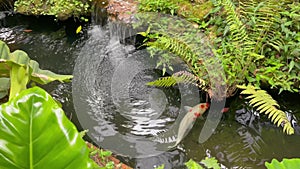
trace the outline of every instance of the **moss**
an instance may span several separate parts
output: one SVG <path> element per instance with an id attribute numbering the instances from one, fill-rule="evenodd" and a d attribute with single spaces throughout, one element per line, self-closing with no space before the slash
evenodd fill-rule
<path id="1" fill-rule="evenodd" d="M 179 4 L 180 8 L 178 10 L 178 15 L 184 16 L 184 17 L 193 21 L 198 21 L 203 20 L 203 19 L 209 12 L 214 6 L 212 2 L 210 1 L 200 2 L 199 0 L 199 3 L 191 3 L 187 1 L 184 1 Z"/>
<path id="2" fill-rule="evenodd" d="M 139 5 L 139 10 L 145 12 L 159 12 L 178 15 L 183 17 L 190 21 L 198 22 L 202 20 L 209 12 L 214 6 L 212 2 L 208 0 L 196 0 L 191 2 L 190 0 L 139 0 L 140 4 Z"/>
<path id="3" fill-rule="evenodd" d="M 61 20 L 65 20 L 70 17 L 73 16 L 78 17 L 82 15 L 86 15 L 91 12 L 90 11 L 91 7 L 91 1 L 93 0 L 17 0 L 14 5 L 15 11 L 22 14 L 31 15 L 53 15 L 57 17 L 57 18 Z"/>

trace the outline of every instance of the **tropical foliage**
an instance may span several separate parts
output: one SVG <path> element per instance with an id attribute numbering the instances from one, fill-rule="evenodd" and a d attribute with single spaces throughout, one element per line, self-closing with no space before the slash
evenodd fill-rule
<path id="1" fill-rule="evenodd" d="M 31 81 L 41 84 L 46 84 L 53 81 L 57 80 L 61 82 L 65 82 L 70 81 L 73 75 L 59 75 L 47 70 L 43 70 L 39 68 L 39 64 L 35 61 L 30 59 L 27 54 L 23 51 L 17 50 L 11 53 L 7 45 L 2 41 L 0 41 L 0 82 L 1 86 L 0 91 L 0 98 L 5 97 L 9 90 L 9 98 L 13 98 L 15 96 L 21 91 L 27 88 L 27 84 Z"/>
<path id="2" fill-rule="evenodd" d="M 8 102 L 0 106 L 0 142 L 3 143 L 0 150 L 1 154 L 0 163 L 0 168 L 7 169 L 17 169 L 22 168 L 26 169 L 41 168 L 71 168 L 69 169 L 99 168 L 89 157 L 89 149 L 73 124 L 68 120 L 63 111 L 48 93 L 37 87 L 35 87 L 30 89 L 24 90 L 17 96 L 13 98 Z"/>
<path id="3" fill-rule="evenodd" d="M 169 68 L 172 72 L 172 66 L 176 57 L 180 57 L 187 65 L 189 71 L 193 73 L 197 78 L 179 78 L 176 72 L 171 77 L 164 77 L 147 84 L 162 87 L 174 86 L 176 79 L 179 83 L 186 82 L 195 84 L 195 79 L 201 79 L 206 85 L 205 90 L 210 91 L 211 85 L 211 81 L 222 83 L 217 76 L 208 76 L 210 68 L 220 61 L 225 73 L 227 98 L 236 94 L 238 85 L 256 86 L 249 92 L 250 88 L 245 89 L 244 93 L 251 94 L 251 102 L 254 107 L 258 107 L 259 112 L 268 114 L 268 116 L 275 124 L 283 126 L 283 130 L 288 134 L 294 134 L 293 129 L 285 116 L 284 112 L 277 109 L 279 107 L 275 100 L 263 90 L 256 90 L 262 86 L 266 86 L 272 89 L 276 89 L 280 93 L 283 91 L 298 92 L 300 88 L 300 25 L 300 17 L 299 2 L 288 0 L 281 1 L 271 0 L 262 1 L 254 0 L 246 1 L 224 0 L 213 0 L 215 7 L 206 13 L 205 17 L 195 23 L 199 26 L 194 26 L 188 27 L 186 22 L 175 21 L 177 22 L 163 21 L 157 26 L 148 18 L 150 27 L 147 31 L 140 34 L 146 37 L 145 44 L 151 56 L 160 56 L 158 66 L 163 66 L 163 69 Z M 150 3 L 160 5 L 158 6 L 152 5 L 147 1 L 141 4 L 140 11 L 161 11 L 172 14 L 171 8 L 178 14 L 179 9 L 172 8 L 173 1 L 169 0 L 157 0 Z M 190 20 L 188 16 L 183 16 L 186 20 Z M 180 32 L 181 28 L 185 30 L 185 33 Z M 206 34 L 207 38 L 202 35 Z"/>

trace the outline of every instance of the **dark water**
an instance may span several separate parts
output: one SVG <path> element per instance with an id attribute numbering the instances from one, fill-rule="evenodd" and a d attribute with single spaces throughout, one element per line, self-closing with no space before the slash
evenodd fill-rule
<path id="1" fill-rule="evenodd" d="M 200 131 L 204 124 L 205 120 L 197 120 L 194 126 L 187 136 L 180 144 L 177 149 L 166 151 L 168 144 L 152 142 L 151 136 L 171 127 L 175 122 L 180 110 L 182 97 L 178 87 L 162 90 L 149 87 L 144 85 L 147 81 L 155 79 L 161 75 L 161 71 L 153 69 L 153 60 L 149 59 L 148 54 L 143 50 L 137 50 L 133 45 L 120 43 L 120 37 L 135 33 L 114 25 L 108 26 L 102 29 L 96 26 L 89 26 L 87 33 L 77 35 L 71 31 L 76 30 L 76 26 L 54 22 L 52 18 L 36 18 L 20 16 L 7 16 L 1 20 L 0 38 L 8 43 L 11 49 L 21 49 L 27 52 L 30 57 L 38 61 L 43 69 L 48 69 L 54 72 L 64 74 L 72 74 L 76 72 L 72 89 L 72 83 L 61 84 L 55 83 L 44 86 L 53 96 L 63 103 L 63 107 L 67 115 L 80 128 L 89 128 L 88 138 L 100 146 L 114 150 L 123 160 L 136 168 L 142 168 L 149 169 L 164 163 L 166 168 L 184 168 L 184 163 L 191 158 L 198 161 L 204 158 L 207 152 L 218 159 L 220 163 L 229 168 L 264 168 L 264 162 L 276 158 L 280 160 L 285 158 L 300 157 L 300 138 L 297 125 L 295 135 L 289 136 L 284 135 L 281 129 L 274 126 L 263 117 L 254 116 L 251 107 L 247 106 L 247 102 L 238 97 L 230 99 L 226 104 L 230 107 L 230 111 L 225 113 L 214 134 L 203 145 L 197 142 Z M 299 119 L 300 114 L 299 95 L 284 94 L 277 97 L 283 110 L 293 114 Z M 121 64 L 139 72 L 119 72 L 120 74 L 114 75 Z M 124 89 L 123 85 L 127 86 L 129 94 L 121 90 L 112 90 L 111 86 L 117 89 Z M 130 99 L 128 103 L 122 102 L 122 98 Z M 127 158 L 134 154 L 138 154 L 137 158 Z M 128 66 L 124 60 L 134 64 Z M 23 32 L 28 29 L 32 32 Z M 131 79 L 126 78 L 122 79 L 125 75 Z M 134 76 L 127 76 L 129 74 L 134 74 Z M 150 69 L 145 69 L 148 65 Z M 71 95 L 75 91 L 76 95 Z M 119 31 L 118 35 L 114 33 Z M 117 81 L 122 83 L 113 83 Z"/>

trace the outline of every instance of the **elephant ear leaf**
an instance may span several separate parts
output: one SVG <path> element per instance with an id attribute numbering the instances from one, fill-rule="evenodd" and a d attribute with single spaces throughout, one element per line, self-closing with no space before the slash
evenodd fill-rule
<path id="1" fill-rule="evenodd" d="M 95 167 L 95 163 L 89 158 L 89 151 L 87 146 L 72 122 L 68 120 L 63 111 L 49 94 L 40 88 L 36 87 L 21 91 L 18 96 L 16 96 L 8 102 L 0 106 L 0 169 L 42 169 L 46 168 L 61 169 L 86 169 Z"/>
<path id="2" fill-rule="evenodd" d="M 8 78 L 0 78 L 0 99 L 1 99 L 8 95 L 9 87 L 10 79 Z"/>
<path id="3" fill-rule="evenodd" d="M 11 74 L 9 73 L 13 67 L 17 67 L 18 71 L 20 67 L 25 67 L 23 68 L 29 71 L 27 73 L 31 81 L 32 80 L 41 84 L 46 84 L 53 81 L 57 80 L 61 82 L 68 82 L 74 76 L 70 75 L 60 75 L 55 73 L 48 70 L 43 70 L 39 68 L 39 64 L 35 61 L 30 59 L 26 52 L 25 52 L 21 50 L 17 50 L 11 53 L 8 47 L 4 42 L 0 40 L 0 75 L 3 76 L 7 77 Z"/>
<path id="4" fill-rule="evenodd" d="M 39 68 L 39 65 L 37 61 L 31 60 L 29 65 L 32 70 L 31 76 L 31 80 L 32 80 L 41 84 L 46 84 L 53 81 L 57 80 L 61 82 L 67 82 L 71 80 L 73 76 L 71 75 L 62 75 L 54 73 L 48 70 L 43 70 Z"/>

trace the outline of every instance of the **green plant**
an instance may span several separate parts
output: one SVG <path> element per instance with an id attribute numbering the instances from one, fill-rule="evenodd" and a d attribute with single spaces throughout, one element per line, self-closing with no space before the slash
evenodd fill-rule
<path id="1" fill-rule="evenodd" d="M 41 84 L 46 84 L 53 81 L 57 80 L 61 82 L 65 82 L 70 81 L 73 75 L 62 75 L 56 74 L 48 70 L 43 70 L 39 68 L 39 64 L 35 61 L 30 59 L 27 54 L 23 51 L 17 50 L 11 53 L 7 45 L 2 41 L 0 41 L 0 75 L 1 93 L 0 98 L 4 97 L 8 93 L 8 89 L 10 91 L 9 96 L 10 99 L 17 95 L 21 91 L 27 88 L 27 84 L 31 81 Z M 10 85 L 8 85 L 8 80 L 9 82 Z"/>
<path id="2" fill-rule="evenodd" d="M 251 85 L 245 86 L 239 86 L 237 87 L 244 90 L 240 93 L 242 94 L 251 95 L 245 98 L 250 99 L 249 103 L 254 107 L 257 107 L 257 110 L 261 113 L 265 113 L 272 122 L 278 126 L 282 125 L 283 127 L 283 132 L 287 133 L 289 135 L 294 134 L 294 129 L 291 125 L 291 124 L 287 118 L 285 113 L 281 110 L 278 109 L 279 106 L 277 102 L 265 91 Z"/>
<path id="3" fill-rule="evenodd" d="M 116 165 L 115 165 L 114 161 L 112 161 L 108 158 L 112 156 L 112 152 L 110 151 L 97 148 L 94 146 L 93 145 L 90 149 L 90 156 L 97 159 L 97 160 L 101 160 L 98 162 L 101 163 L 103 169 L 113 169 L 118 166 Z"/>
<path id="4" fill-rule="evenodd" d="M 75 127 L 68 119 L 65 115 L 63 111 L 50 95 L 40 88 L 36 87 L 21 91 L 18 96 L 13 98 L 8 102 L 0 106 L 0 142 L 2 143 L 0 149 L 1 154 L 0 163 L 0 168 L 7 169 L 15 169 L 54 168 L 74 169 L 95 168 L 99 168 L 89 157 L 89 153 L 88 148 Z"/>
<path id="5" fill-rule="evenodd" d="M 187 162 L 184 164 L 186 165 L 188 169 L 203 169 L 203 166 L 207 167 L 205 168 L 220 169 L 220 166 L 217 160 L 213 157 L 209 158 L 209 157 L 204 158 L 206 159 L 201 160 L 200 164 L 191 159 Z M 204 166 L 199 165 L 201 164 Z"/>
<path id="6" fill-rule="evenodd" d="M 274 159 L 270 162 L 272 163 L 266 162 L 265 163 L 265 167 L 266 165 L 267 169 L 295 169 L 299 168 L 300 164 L 300 159 L 298 158 L 286 159 L 284 158 L 280 163 L 278 160 Z"/>
<path id="7" fill-rule="evenodd" d="M 112 152 L 111 151 L 107 151 L 100 149 L 96 149 L 94 150 L 89 154 L 93 156 L 93 155 L 97 155 L 103 160 L 105 160 L 105 158 L 111 156 L 112 154 Z"/>
<path id="8" fill-rule="evenodd" d="M 220 165 L 217 160 L 213 157 L 207 157 L 204 159 L 200 161 L 202 162 L 198 163 L 191 159 L 187 162 L 186 161 L 185 166 L 189 169 L 203 169 L 203 167 L 211 169 L 211 168 L 214 169 L 219 169 L 221 168 Z M 155 168 L 156 169 L 165 169 L 164 164 L 162 165 Z"/>
<path id="9" fill-rule="evenodd" d="M 195 84 L 195 79 L 201 79 L 206 85 L 205 89 L 211 96 L 215 95 L 210 93 L 212 86 L 209 82 L 214 81 L 216 85 L 224 83 L 217 72 L 208 71 L 220 61 L 225 73 L 227 97 L 232 96 L 237 93 L 237 85 L 252 84 L 257 88 L 261 86 L 266 86 L 272 89 L 277 89 L 280 93 L 283 91 L 298 92 L 300 88 L 299 53 L 300 41 L 299 24 L 299 3 L 288 0 L 281 1 L 271 0 L 262 1 L 254 0 L 247 1 L 219 0 L 214 1 L 216 7 L 209 13 L 210 18 L 207 22 L 203 19 L 200 23 L 205 31 L 215 31 L 206 38 L 197 27 L 189 26 L 185 21 L 168 19 L 161 17 L 161 22 L 153 23 L 150 16 L 148 30 L 139 34 L 146 37 L 145 44 L 151 56 L 158 56 L 160 59 L 157 66 L 163 66 L 164 73 L 166 68 L 173 69 L 172 66 L 176 57 L 180 57 L 186 64 L 188 68 L 197 78 L 192 78 L 182 77 L 175 74 L 168 77 L 163 77 L 155 81 L 147 83 L 150 85 L 166 87 L 175 85 L 175 83 L 190 83 Z M 273 109 L 279 105 L 267 93 L 259 91 L 256 94 L 252 93 L 255 100 L 263 101 L 265 97 L 269 99 L 268 102 L 260 102 L 253 105 L 259 106 L 261 112 L 266 112 L 275 124 L 284 126 L 283 129 L 287 134 L 294 134 L 293 129 L 282 111 Z M 214 39 L 213 44 L 202 42 Z M 217 95 L 214 99 L 222 97 Z M 180 31 L 184 28 L 185 32 Z"/>
<path id="10" fill-rule="evenodd" d="M 144 15 L 138 18 L 142 21 L 147 21 L 146 25 L 150 25 L 146 31 L 138 33 L 146 38 L 144 44 L 149 52 L 151 57 L 158 56 L 159 60 L 156 67 L 162 66 L 163 74 L 165 73 L 167 68 L 173 71 L 172 64 L 176 63 L 177 56 L 181 58 L 185 62 L 187 66 L 187 70 L 191 71 L 193 74 L 189 73 L 186 71 L 180 71 L 176 73 L 169 77 L 164 77 L 157 80 L 153 82 L 148 83 L 149 85 L 160 86 L 172 86 L 176 83 L 190 83 L 195 85 L 203 89 L 209 88 L 209 78 L 206 66 L 212 58 L 210 57 L 212 53 L 204 35 L 200 31 L 196 29 L 188 22 L 177 18 L 161 17 L 158 22 L 150 22 L 154 20 L 151 19 L 158 19 L 151 16 Z M 168 23 L 174 23 L 171 25 Z"/>
<path id="11" fill-rule="evenodd" d="M 186 27 L 182 25 L 186 23 L 179 20 L 172 27 L 168 26 L 168 22 L 174 22 L 174 19 L 162 18 L 165 20 L 161 22 L 161 26 L 150 22 L 150 26 L 147 31 L 138 33 L 146 38 L 145 41 L 147 43 L 143 44 L 148 47 L 147 49 L 152 57 L 157 54 L 161 56 L 160 62 L 158 62 L 157 67 L 163 65 L 164 70 L 167 66 L 171 70 L 173 70 L 171 64 L 172 60 L 176 59 L 175 55 L 179 57 L 187 64 L 189 68 L 193 73 L 197 75 L 203 68 L 202 64 L 203 60 L 199 55 L 203 53 L 195 53 L 195 49 L 192 47 L 198 45 L 203 45 L 198 42 L 193 35 L 194 34 L 201 36 L 200 32 L 196 30 L 191 29 L 188 26 Z M 175 28 L 181 29 L 185 28 L 187 29 L 185 33 L 179 32 Z M 170 32 L 169 28 L 175 31 L 174 32 Z M 191 32 L 188 31 L 191 30 Z"/>
<path id="12" fill-rule="evenodd" d="M 295 72 L 291 73 L 288 71 L 293 69 L 294 63 L 290 60 L 286 60 L 287 55 L 280 49 L 286 47 L 291 41 L 295 46 L 295 43 L 289 39 L 288 41 L 284 41 L 283 31 L 279 31 L 281 17 L 280 12 L 289 5 L 290 1 L 289 0 L 283 1 L 268 0 L 263 2 L 254 0 L 243 2 L 239 2 L 238 7 L 235 7 L 234 2 L 230 0 L 220 0 L 218 5 L 223 5 L 226 17 L 226 21 L 229 28 L 230 34 L 227 38 L 227 42 L 224 42 L 219 54 L 222 56 L 225 68 L 229 62 L 230 68 L 226 68 L 229 79 L 233 79 L 237 72 L 243 74 L 239 78 L 241 82 L 246 80 L 251 83 L 254 83 L 257 87 L 263 84 L 267 84 L 272 88 L 279 88 L 280 92 L 284 90 L 292 92 L 297 92 L 300 87 L 296 85 L 299 78 Z M 235 66 L 231 63 L 238 58 L 240 67 Z M 285 65 L 287 61 L 291 65 L 289 69 Z M 232 77 L 229 72 L 229 71 L 235 72 Z"/>
<path id="13" fill-rule="evenodd" d="M 194 75 L 193 74 L 186 71 L 181 71 L 175 73 L 170 76 L 166 77 L 163 77 L 151 82 L 148 82 L 147 85 L 161 87 L 168 87 L 173 86 L 179 83 L 189 83 L 194 85 L 200 88 L 205 91 L 206 90 L 206 86 L 205 81 Z"/>
<path id="14" fill-rule="evenodd" d="M 173 15 L 173 14 L 177 13 L 178 9 L 179 9 L 179 5 L 177 4 L 181 1 L 167 0 L 154 0 L 156 1 L 150 0 L 139 0 L 139 9 L 140 11 L 149 12 L 158 12 L 169 13 Z"/>

